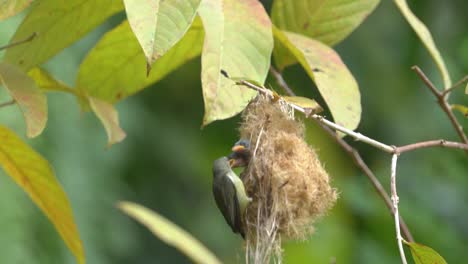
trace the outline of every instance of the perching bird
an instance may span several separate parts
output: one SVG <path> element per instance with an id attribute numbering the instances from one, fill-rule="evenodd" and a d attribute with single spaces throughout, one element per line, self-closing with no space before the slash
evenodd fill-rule
<path id="1" fill-rule="evenodd" d="M 252 200 L 247 195 L 245 191 L 244 185 L 240 178 L 232 170 L 227 157 L 223 157 L 214 161 L 213 168 L 213 192 L 216 204 L 234 233 L 240 233 L 243 238 L 245 238 L 245 233 L 242 225 L 242 221 L 244 213 L 248 204 Z"/>
<path id="2" fill-rule="evenodd" d="M 241 167 L 246 167 L 248 164 L 250 160 L 251 156 L 250 145 L 250 141 L 246 139 L 240 139 L 240 140 L 236 142 L 232 148 L 232 153 L 228 156 L 230 164 L 232 168 Z"/>

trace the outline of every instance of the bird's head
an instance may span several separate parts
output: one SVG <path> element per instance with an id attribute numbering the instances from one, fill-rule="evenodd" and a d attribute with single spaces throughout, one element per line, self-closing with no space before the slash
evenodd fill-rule
<path id="1" fill-rule="evenodd" d="M 228 157 L 230 166 L 233 168 L 239 167 L 243 167 L 247 166 L 250 160 L 251 156 L 250 145 L 250 141 L 246 139 L 240 139 L 240 140 L 236 142 L 232 148 L 232 152 Z"/>

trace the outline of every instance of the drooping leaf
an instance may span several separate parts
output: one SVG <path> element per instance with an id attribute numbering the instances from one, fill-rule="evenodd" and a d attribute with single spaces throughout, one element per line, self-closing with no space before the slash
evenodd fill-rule
<path id="1" fill-rule="evenodd" d="M 456 104 L 452 104 L 454 105 L 451 105 L 452 109 L 458 110 L 460 112 L 466 117 L 468 117 L 468 107 L 463 105 Z"/>
<path id="2" fill-rule="evenodd" d="M 34 0 L 0 0 L 0 21 L 15 15 L 19 13 L 29 6 L 32 2 Z"/>
<path id="3" fill-rule="evenodd" d="M 119 124 L 118 113 L 112 104 L 106 102 L 89 96 L 89 102 L 92 109 L 96 115 L 100 120 L 104 127 L 108 136 L 108 147 L 123 140 L 126 136 L 125 132 L 121 128 Z"/>
<path id="4" fill-rule="evenodd" d="M 26 122 L 27 132 L 27 137 L 35 137 L 41 134 L 47 123 L 47 100 L 45 95 L 40 90 L 32 79 L 18 67 L 2 62 L 0 65 L 0 84 L 6 88 L 21 110 Z"/>
<path id="5" fill-rule="evenodd" d="M 10 42 L 14 42 L 25 39 L 35 33 L 38 35 L 31 41 L 8 49 L 5 55 L 5 60 L 13 64 L 19 65 L 23 70 L 27 71 L 33 67 L 41 64 L 64 48 L 76 41 L 112 15 L 124 9 L 121 1 L 111 0 L 90 1 L 74 0 L 63 1 L 61 0 L 49 0 L 47 1 L 36 1 L 31 11 L 23 21 Z"/>
<path id="6" fill-rule="evenodd" d="M 423 44 L 431 55 L 437 66 L 441 75 L 446 89 L 451 87 L 452 83 L 447 69 L 443 60 L 435 44 L 431 34 L 427 28 L 412 12 L 408 6 L 406 0 L 393 0 L 405 18 L 411 26 L 418 36 Z"/>
<path id="7" fill-rule="evenodd" d="M 70 204 L 66 195 L 56 178 L 50 164 L 38 153 L 25 143 L 12 131 L 5 127 L 0 126 L 0 164 L 8 175 L 30 196 L 33 201 L 43 212 L 53 224 L 60 235 L 68 247 L 75 256 L 79 264 L 85 263 L 85 257 L 82 244 L 73 216 L 72 210 Z"/>
<path id="8" fill-rule="evenodd" d="M 124 0 L 127 15 L 129 23 L 144 52 L 148 66 L 149 67 L 159 58 L 162 56 L 180 40 L 189 28 L 196 14 L 200 1 L 201 0 L 150 0 L 142 2 L 141 0 Z"/>
<path id="9" fill-rule="evenodd" d="M 303 108 L 309 113 L 307 114 L 315 114 L 323 111 L 323 108 L 314 100 L 309 98 L 298 96 L 282 96 L 282 97 L 286 102 L 294 104 Z"/>
<path id="10" fill-rule="evenodd" d="M 411 250 L 412 255 L 415 262 L 415 264 L 447 264 L 447 263 L 444 258 L 433 249 L 424 245 L 412 242 L 406 242 L 405 244 L 409 246 Z"/>
<path id="11" fill-rule="evenodd" d="M 272 22 L 279 28 L 286 31 L 298 33 L 320 41 L 328 45 L 334 45 L 338 43 L 348 36 L 353 30 L 359 26 L 362 22 L 375 8 L 378 4 L 380 0 L 355 0 L 351 1 L 347 0 L 274 0 L 272 10 Z"/>
<path id="12" fill-rule="evenodd" d="M 231 76 L 242 77 L 247 80 L 252 80 L 263 85 L 267 75 L 270 63 L 270 58 L 273 46 L 273 40 L 271 30 L 271 22 L 261 3 L 256 0 L 205 0 L 200 4 L 199 13 L 202 19 L 205 31 L 205 38 L 202 55 L 202 82 L 205 110 L 203 126 L 217 120 L 229 118 L 243 110 L 249 101 L 255 96 L 256 92 L 246 88 L 234 85 L 233 81 L 221 75 L 220 71 L 225 69 Z"/>
<path id="13" fill-rule="evenodd" d="M 171 49 L 162 57 L 155 62 L 148 78 L 145 73 L 145 57 L 127 21 L 124 22 L 106 34 L 90 52 L 82 63 L 78 72 L 77 85 L 77 89 L 87 93 L 91 96 L 113 103 L 137 92 L 149 85 L 158 81 L 177 68 L 200 54 L 203 42 L 203 28 L 199 19 L 195 19 L 192 25 L 183 38 Z"/>
<path id="14" fill-rule="evenodd" d="M 191 235 L 164 217 L 140 205 L 129 202 L 119 202 L 118 205 L 119 209 L 148 228 L 152 233 L 164 242 L 178 249 L 188 257 L 195 263 L 212 264 L 216 264 L 221 263 L 214 254 L 210 252 L 207 248 Z"/>
<path id="15" fill-rule="evenodd" d="M 282 44 L 302 66 L 306 71 L 309 76 L 315 83 L 319 91 L 331 112 L 336 123 L 349 129 L 355 129 L 358 125 L 360 120 L 361 112 L 360 92 L 356 81 L 351 73 L 336 52 L 331 48 L 320 42 L 295 33 L 285 32 L 274 27 L 274 32 L 276 41 Z"/>

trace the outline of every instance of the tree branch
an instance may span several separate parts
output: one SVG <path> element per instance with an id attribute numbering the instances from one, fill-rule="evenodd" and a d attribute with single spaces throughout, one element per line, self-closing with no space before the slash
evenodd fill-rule
<path id="1" fill-rule="evenodd" d="M 463 128 L 455 117 L 451 108 L 447 101 L 447 97 L 448 93 L 444 93 L 439 91 L 435 86 L 418 66 L 414 66 L 410 69 L 414 70 L 425 84 L 437 99 L 438 103 L 442 109 L 447 115 L 449 119 L 457 133 L 463 143 L 468 144 L 468 139 L 466 135 L 463 130 Z M 446 91 L 453 90 L 453 87 L 457 87 L 453 86 Z M 463 82 L 457 82 L 457 86 Z"/>
<path id="2" fill-rule="evenodd" d="M 407 264 L 407 260 L 406 259 L 405 254 L 402 243 L 402 238 L 400 230 L 400 225 L 399 221 L 400 219 L 398 209 L 398 205 L 399 199 L 397 194 L 396 181 L 396 173 L 398 154 L 394 153 L 392 157 L 391 168 L 391 190 L 392 196 L 391 198 L 393 205 L 394 218 L 396 230 L 396 234 L 398 246 L 402 263 Z"/>
<path id="3" fill-rule="evenodd" d="M 468 144 L 463 144 L 463 143 L 447 141 L 442 139 L 438 139 L 440 140 L 434 140 L 419 142 L 403 146 L 397 147 L 395 149 L 395 153 L 401 153 L 411 151 L 422 148 L 434 147 L 439 146 L 439 147 L 456 148 L 468 151 Z"/>
<path id="4" fill-rule="evenodd" d="M 447 89 L 446 89 L 442 92 L 442 96 L 446 97 L 446 95 L 450 93 L 455 89 L 462 85 L 464 83 L 468 81 L 468 75 L 466 75 L 451 87 Z"/>

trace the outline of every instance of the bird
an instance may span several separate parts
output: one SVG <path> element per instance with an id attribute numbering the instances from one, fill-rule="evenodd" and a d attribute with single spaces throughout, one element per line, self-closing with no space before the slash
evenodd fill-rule
<path id="1" fill-rule="evenodd" d="M 241 167 L 246 167 L 248 164 L 250 160 L 251 156 L 250 145 L 250 141 L 247 139 L 240 139 L 240 140 L 236 142 L 232 148 L 232 152 L 228 157 L 230 164 L 232 168 Z"/>
<path id="2" fill-rule="evenodd" d="M 231 168 L 230 163 L 227 157 L 222 157 L 215 160 L 213 164 L 213 193 L 217 206 L 234 233 L 239 233 L 245 240 L 245 231 L 243 227 L 242 220 L 246 209 L 248 205 L 252 200 L 246 193 L 244 185 L 242 181 Z"/>

